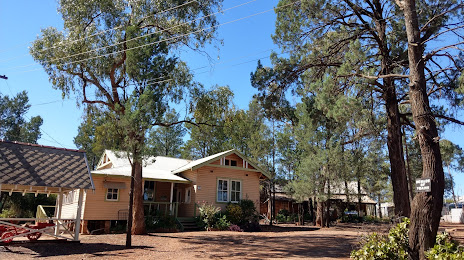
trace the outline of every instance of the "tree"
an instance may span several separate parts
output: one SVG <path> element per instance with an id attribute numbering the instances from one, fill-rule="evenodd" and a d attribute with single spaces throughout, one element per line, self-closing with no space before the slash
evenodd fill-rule
<path id="1" fill-rule="evenodd" d="M 111 123 L 107 117 L 106 112 L 94 106 L 88 105 L 86 109 L 83 120 L 78 128 L 78 134 L 74 139 L 74 143 L 78 149 L 86 150 L 86 155 L 91 169 L 95 169 L 105 149 L 120 150 L 122 138 L 114 135 L 114 131 L 111 130 Z"/>
<path id="2" fill-rule="evenodd" d="M 107 120 L 113 123 L 113 131 L 123 138 L 120 145 L 131 159 L 132 171 L 130 200 L 129 213 L 128 229 L 135 234 L 145 233 L 144 223 L 141 168 L 142 157 L 146 150 L 146 131 L 154 125 L 170 126 L 174 124 L 162 122 L 163 115 L 171 103 L 181 102 L 185 92 L 193 85 L 186 64 L 172 53 L 176 48 L 185 47 L 197 50 L 214 39 L 216 20 L 213 13 L 221 4 L 221 0 L 208 1 L 204 0 L 180 5 L 175 0 L 163 1 L 159 0 L 153 1 L 109 1 L 61 0 L 58 11 L 62 14 L 65 29 L 61 32 L 55 28 L 46 28 L 34 43 L 30 51 L 34 59 L 41 64 L 47 73 L 54 87 L 62 91 L 65 97 L 75 92 L 83 104 L 93 104 L 109 112 Z M 130 231 L 125 246 L 131 247 Z"/>
<path id="3" fill-rule="evenodd" d="M 455 193 L 454 188 L 454 182 L 452 174 L 451 169 L 452 168 L 461 172 L 464 168 L 464 153 L 462 149 L 457 145 L 448 140 L 444 139 L 440 141 L 440 147 L 442 155 L 443 163 L 447 170 L 449 176 L 445 176 L 445 181 L 448 180 L 445 184 L 445 193 L 451 194 L 456 208 L 457 206 L 457 202 Z"/>
<path id="4" fill-rule="evenodd" d="M 0 139 L 30 143 L 37 143 L 37 140 L 41 137 L 40 127 L 43 122 L 42 118 L 39 116 L 32 117 L 28 122 L 26 119 L 26 114 L 30 107 L 28 103 L 29 101 L 26 91 L 22 91 L 12 98 L 5 96 L 0 96 Z"/>
<path id="5" fill-rule="evenodd" d="M 185 128 L 181 124 L 170 127 L 158 127 L 149 131 L 148 143 L 150 154 L 156 156 L 158 155 L 172 157 L 180 157 L 181 153 L 181 147 L 183 143 L 183 138 L 186 132 Z M 179 122 L 179 114 L 176 113 L 174 109 L 172 109 L 166 113 L 163 121 L 169 123 Z"/>
<path id="6" fill-rule="evenodd" d="M 341 90 L 372 98 L 384 107 L 385 124 L 387 132 L 387 145 L 391 167 L 391 178 L 394 192 L 395 214 L 408 216 L 410 211 L 409 200 L 404 200 L 408 190 L 401 136 L 401 123 L 412 125 L 410 116 L 399 112 L 399 103 L 409 103 L 409 97 L 405 82 L 408 76 L 404 73 L 407 69 L 407 45 L 401 9 L 391 1 L 320 1 L 306 0 L 294 2 L 290 0 L 281 0 L 276 11 L 277 15 L 276 30 L 273 40 L 286 53 L 284 57 L 280 57 L 275 53 L 271 54 L 273 68 L 266 68 L 259 64 L 253 76 L 261 96 L 265 103 L 271 103 L 278 107 L 284 104 L 285 96 L 290 90 L 297 94 L 314 80 L 319 79 L 332 70 L 331 76 L 338 79 Z M 441 74 L 437 75 L 434 71 L 437 60 L 428 59 L 430 73 L 429 81 L 438 83 L 428 89 L 431 96 L 437 98 L 440 91 L 445 92 L 450 105 L 457 105 L 455 101 L 460 100 L 457 86 L 454 82 L 457 76 L 447 72 L 453 68 L 441 68 Z M 428 38 L 442 28 L 446 31 L 445 25 L 441 19 L 436 19 L 429 23 L 425 22 L 453 7 L 443 2 L 424 1 L 420 3 L 423 25 L 423 35 Z M 437 116 L 459 122 L 446 115 L 433 113 Z M 450 63 L 459 65 L 459 60 L 454 56 Z M 433 57 L 448 57 L 443 52 Z"/>
<path id="7" fill-rule="evenodd" d="M 227 150 L 232 148 L 228 144 L 229 137 L 225 134 L 225 128 L 235 110 L 232 101 L 234 95 L 228 86 L 214 86 L 210 91 L 198 90 L 193 99 L 191 105 L 191 111 L 194 111 L 193 117 L 203 124 L 199 126 L 189 125 L 187 127 L 190 135 L 190 139 L 185 144 L 183 148 L 183 157 L 193 159 L 198 159 Z"/>
<path id="8" fill-rule="evenodd" d="M 418 15 L 418 7 L 414 0 L 396 1 L 404 15 L 404 20 L 408 43 L 409 79 L 409 94 L 412 114 L 421 151 L 423 169 L 422 178 L 431 178 L 431 192 L 417 194 L 413 201 L 409 234 L 410 258 L 415 259 L 426 259 L 425 252 L 434 245 L 439 224 L 444 192 L 444 175 L 437 128 L 429 101 L 429 92 L 427 88 L 426 69 L 426 62 L 444 50 L 456 45 L 445 46 L 424 56 L 426 42 L 445 33 L 450 30 L 455 31 L 463 24 L 462 20 L 458 21 L 459 26 L 455 26 L 454 20 L 449 28 L 438 30 L 454 19 L 453 14 L 457 14 L 463 6 L 459 3 L 439 1 L 438 5 L 445 5 L 444 11 L 440 10 L 437 15 L 432 17 L 420 28 L 421 20 Z M 431 88 L 441 88 L 438 84 Z M 440 28 L 426 29 L 430 27 L 438 27 Z M 450 54 L 450 59 L 454 60 Z"/>

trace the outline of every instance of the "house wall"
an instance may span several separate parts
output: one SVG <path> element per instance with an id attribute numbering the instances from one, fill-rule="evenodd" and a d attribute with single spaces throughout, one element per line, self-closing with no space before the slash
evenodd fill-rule
<path id="1" fill-rule="evenodd" d="M 86 200 L 84 215 L 84 220 L 118 220 L 118 210 L 128 210 L 129 198 L 130 178 L 120 177 L 100 176 L 94 175 L 92 177 L 94 182 L 95 188 L 95 192 L 91 191 L 87 193 Z M 118 201 L 106 201 L 106 192 L 107 190 L 104 186 L 104 182 L 105 178 L 109 182 L 125 182 L 125 189 L 120 189 L 119 193 L 119 197 Z"/>
<path id="2" fill-rule="evenodd" d="M 158 202 L 170 202 L 171 190 L 171 182 L 155 182 L 155 201 Z"/>
<path id="3" fill-rule="evenodd" d="M 239 164 L 240 167 L 222 167 L 206 166 L 202 167 L 197 170 L 197 177 L 195 193 L 195 202 L 198 204 L 205 202 L 214 204 L 224 210 L 228 203 L 221 202 L 217 202 L 217 182 L 218 178 L 223 178 L 233 180 L 242 180 L 242 199 L 251 199 L 255 204 L 258 211 L 259 209 L 259 177 L 261 174 L 256 172 L 246 171 L 241 168 L 241 164 Z"/>
<path id="4" fill-rule="evenodd" d="M 70 192 L 63 193 L 62 197 L 63 201 L 61 216 L 62 219 L 74 219 L 76 218 L 78 205 L 79 193 L 80 191 L 76 189 Z M 86 197 L 88 192 L 84 191 L 83 204 L 81 211 L 81 218 L 83 218 L 83 210 L 85 207 L 85 203 Z M 58 204 L 58 200 L 57 198 L 57 202 Z M 91 192 L 93 191 L 88 191 Z"/>

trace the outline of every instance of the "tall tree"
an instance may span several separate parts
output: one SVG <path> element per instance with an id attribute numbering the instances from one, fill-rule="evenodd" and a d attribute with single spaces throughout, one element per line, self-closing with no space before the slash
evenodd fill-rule
<path id="1" fill-rule="evenodd" d="M 181 153 L 181 148 L 183 144 L 183 138 L 186 132 L 186 131 L 183 125 L 179 124 L 174 126 L 168 127 L 159 126 L 159 127 L 150 130 L 148 138 L 149 153 L 152 155 L 158 155 L 172 157 L 180 157 Z M 168 123 L 174 123 L 179 121 L 179 115 L 174 109 L 170 109 L 165 115 L 164 121 Z"/>
<path id="2" fill-rule="evenodd" d="M 37 143 L 37 140 L 41 137 L 40 127 L 43 122 L 42 118 L 39 116 L 32 117 L 29 121 L 26 118 L 26 114 L 30 108 L 28 96 L 26 91 L 22 91 L 12 98 L 8 96 L 0 96 L 0 139 L 4 139 L 10 141 L 17 141 L 31 143 Z"/>
<path id="3" fill-rule="evenodd" d="M 81 0 L 60 0 L 58 10 L 64 19 L 64 28 L 62 32 L 54 28 L 46 28 L 34 43 L 30 51 L 35 60 L 43 66 L 55 88 L 62 90 L 65 97 L 74 92 L 83 104 L 95 104 L 111 113 L 108 120 L 112 122 L 118 135 L 123 137 L 121 144 L 131 159 L 132 171 L 130 201 L 134 206 L 129 208 L 130 213 L 128 226 L 134 234 L 145 233 L 143 207 L 141 164 L 146 142 L 145 138 L 147 129 L 154 125 L 170 126 L 174 123 L 162 122 L 163 115 L 168 108 L 170 102 L 179 102 L 192 84 L 187 65 L 172 53 L 176 48 L 185 47 L 197 50 L 214 39 L 216 20 L 213 14 L 221 5 L 222 0 L 208 1 L 204 0 L 188 2 L 152 0 L 131 1 Z M 131 239 L 128 231 L 126 246 L 131 247 Z"/>
<path id="4" fill-rule="evenodd" d="M 289 57 L 279 57 L 275 52 L 271 56 L 274 68 L 264 68 L 259 64 L 254 76 L 254 81 L 260 92 L 262 99 L 278 106 L 282 104 L 288 89 L 296 93 L 309 82 L 319 78 L 330 70 L 337 70 L 332 76 L 347 81 L 339 85 L 341 89 L 356 91 L 359 95 L 370 96 L 384 106 L 387 134 L 387 145 L 391 167 L 391 176 L 394 193 L 395 213 L 401 215 L 409 215 L 410 209 L 409 200 L 405 200 L 408 189 L 401 137 L 401 123 L 409 123 L 410 119 L 399 112 L 398 102 L 409 102 L 408 90 L 403 86 L 408 76 L 404 74 L 407 64 L 407 44 L 401 10 L 391 1 L 349 1 L 320 1 L 306 0 L 294 2 L 290 0 L 281 0 L 277 11 L 276 32 L 273 39 Z M 424 1 L 420 5 L 423 16 L 423 35 L 428 38 L 441 28 L 446 29 L 441 18 L 428 23 L 424 22 L 446 11 L 450 6 L 444 2 Z M 429 95 L 436 97 L 441 90 L 449 94 L 450 105 L 456 105 L 455 101 L 459 100 L 456 84 L 441 84 L 429 88 Z M 440 78 L 436 73 L 430 73 L 429 81 L 438 83 L 453 82 L 457 75 Z M 429 59 L 428 63 L 431 72 L 433 72 L 436 60 Z M 434 114 L 446 118 L 452 119 L 444 114 Z M 455 57 L 452 64 L 460 64 Z M 441 72 L 447 72 L 447 68 L 442 68 Z M 351 89 L 355 85 L 359 89 Z"/>
<path id="5" fill-rule="evenodd" d="M 459 35 L 459 30 L 464 23 L 461 19 L 457 21 L 457 27 L 453 15 L 462 15 L 463 6 L 460 2 L 438 1 L 436 7 L 444 6 L 443 10 L 439 10 L 434 17 L 427 17 L 426 24 L 420 24 L 424 20 L 419 17 L 418 12 L 423 10 L 415 0 L 395 1 L 403 12 L 408 44 L 409 78 L 409 94 L 412 114 L 421 151 L 423 169 L 422 178 L 431 178 L 431 192 L 424 192 L 416 195 L 413 201 L 409 234 L 410 258 L 415 259 L 426 259 L 425 251 L 434 245 L 441 215 L 441 209 L 443 205 L 444 185 L 444 174 L 439 142 L 438 130 L 435 121 L 434 115 L 429 102 L 429 90 L 427 89 L 426 62 L 444 50 L 464 44 L 464 42 L 456 43 L 442 47 L 425 55 L 426 46 L 427 42 L 442 35 L 451 30 Z M 432 89 L 442 87 L 438 84 L 433 84 Z M 453 56 L 448 55 L 452 61 Z M 446 28 L 441 30 L 442 26 Z"/>

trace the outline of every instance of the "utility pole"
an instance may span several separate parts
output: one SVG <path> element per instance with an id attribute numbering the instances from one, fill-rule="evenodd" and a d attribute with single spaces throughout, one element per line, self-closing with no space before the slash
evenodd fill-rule
<path id="1" fill-rule="evenodd" d="M 7 80 L 9 78 L 4 75 L 0 75 L 0 78 L 3 79 Z"/>

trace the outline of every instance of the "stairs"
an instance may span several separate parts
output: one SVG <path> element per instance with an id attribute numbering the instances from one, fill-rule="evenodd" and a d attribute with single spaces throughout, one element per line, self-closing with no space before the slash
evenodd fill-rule
<path id="1" fill-rule="evenodd" d="M 181 217 L 176 218 L 181 225 L 182 226 L 181 231 L 186 231 L 184 232 L 193 231 L 199 231 L 200 229 L 197 224 L 195 218 Z"/>

